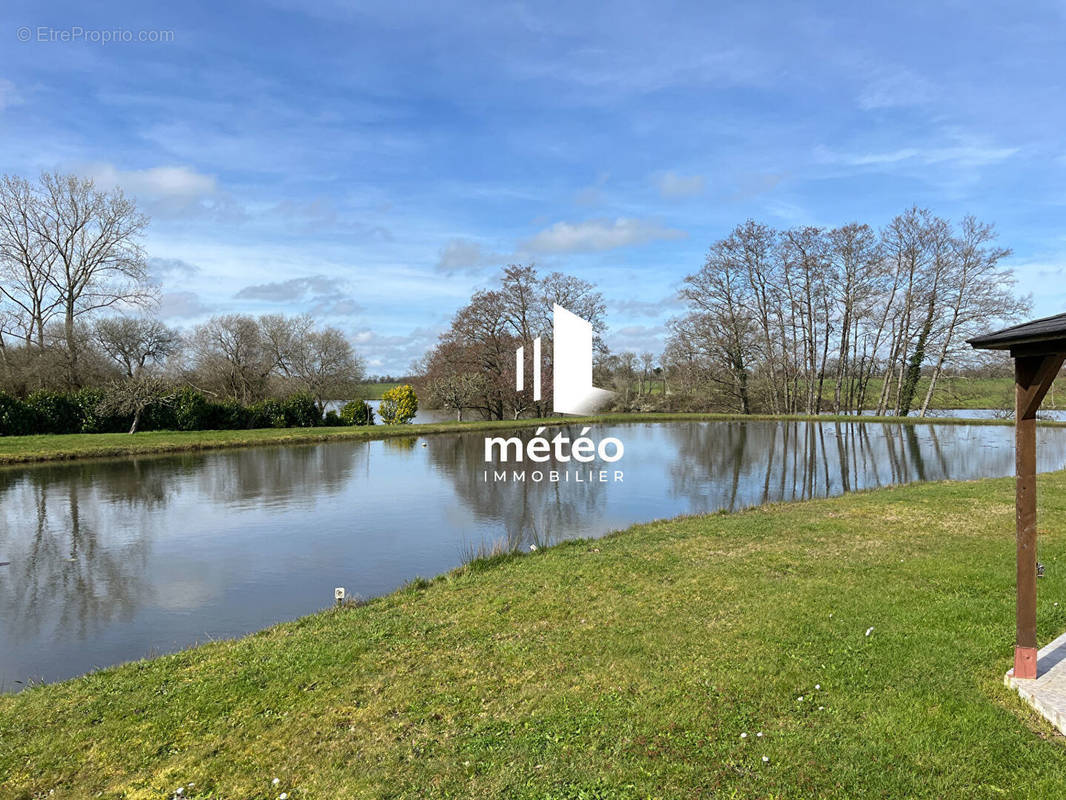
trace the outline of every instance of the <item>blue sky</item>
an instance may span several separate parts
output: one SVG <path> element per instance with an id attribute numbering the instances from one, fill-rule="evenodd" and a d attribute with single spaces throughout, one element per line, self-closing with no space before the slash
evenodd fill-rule
<path id="1" fill-rule="evenodd" d="M 162 313 L 181 327 L 221 312 L 309 311 L 350 333 L 373 373 L 401 373 L 431 345 L 457 308 L 507 262 L 533 262 L 595 281 L 608 299 L 609 345 L 658 352 L 680 278 L 699 267 L 709 244 L 749 216 L 780 227 L 862 221 L 880 226 L 912 203 L 953 219 L 969 213 L 997 224 L 1023 291 L 1032 292 L 1037 315 L 1066 311 L 1066 188 L 1066 3 L 795 4 L 791 3 L 356 3 L 285 0 L 263 3 L 34 3 L 8 0 L 0 14 L 0 171 L 32 176 L 53 169 L 82 172 L 133 194 L 153 220 L 146 243 L 164 290 Z M 170 42 L 46 41 L 78 28 L 88 31 L 172 31 Z"/>

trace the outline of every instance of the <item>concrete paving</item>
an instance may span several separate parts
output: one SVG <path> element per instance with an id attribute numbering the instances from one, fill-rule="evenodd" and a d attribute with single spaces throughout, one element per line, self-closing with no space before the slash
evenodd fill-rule
<path id="1" fill-rule="evenodd" d="M 1012 668 L 1005 676 L 1005 684 L 1016 690 L 1020 696 L 1050 722 L 1060 733 L 1066 734 L 1066 632 L 1037 652 L 1037 677 L 1033 679 L 1015 679 Z"/>

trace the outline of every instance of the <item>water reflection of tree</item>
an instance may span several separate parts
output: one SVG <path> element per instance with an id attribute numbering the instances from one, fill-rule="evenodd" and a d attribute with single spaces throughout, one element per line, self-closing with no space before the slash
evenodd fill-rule
<path id="1" fill-rule="evenodd" d="M 70 637 L 85 639 L 114 619 L 129 619 L 151 593 L 145 577 L 151 539 L 150 530 L 142 526 L 138 536 L 108 535 L 105 523 L 95 512 L 100 506 L 95 486 L 74 479 L 50 483 L 37 477 L 9 490 L 7 523 L 0 544 L 11 563 L 0 572 L 0 607 L 3 611 L 3 626 L 9 636 L 34 639 Z M 18 513 L 20 522 L 12 524 L 11 511 Z"/>
<path id="2" fill-rule="evenodd" d="M 484 457 L 484 435 L 471 434 L 452 437 L 438 437 L 429 449 L 429 459 L 438 473 L 453 481 L 457 497 L 480 518 L 497 521 L 502 529 L 500 539 L 507 549 L 525 549 L 531 544 L 541 545 L 584 534 L 603 512 L 608 484 L 596 482 L 549 482 L 546 476 L 549 470 L 580 472 L 586 479 L 589 471 L 612 470 L 612 465 L 598 460 L 584 464 L 574 461 L 563 463 L 556 460 L 553 452 L 551 460 L 541 463 L 486 464 Z M 561 432 L 572 440 L 580 436 L 581 427 L 576 426 L 551 427 L 545 434 L 549 439 Z M 506 436 L 516 435 L 526 443 L 535 433 L 528 430 L 492 434 Z M 508 474 L 507 481 L 493 481 L 493 467 Z M 536 471 L 545 474 L 544 480 L 537 482 L 531 478 Z M 513 471 L 525 475 L 525 480 L 512 480 Z"/>
<path id="3" fill-rule="evenodd" d="M 253 448 L 219 452 L 204 456 L 205 463 L 196 473 L 198 489 L 203 495 L 221 503 L 250 504 L 261 502 L 288 505 L 312 505 L 324 494 L 331 495 L 340 492 L 350 481 L 354 473 L 364 473 L 366 469 L 365 458 L 369 442 L 337 442 L 327 444 Z"/>
<path id="4" fill-rule="evenodd" d="M 0 470 L 0 557 L 11 563 L 0 568 L 0 627 L 7 635 L 25 640 L 91 636 L 115 620 L 132 618 L 140 608 L 156 600 L 149 577 L 151 552 L 158 526 L 163 532 L 177 527 L 166 511 L 175 496 L 184 491 L 218 503 L 313 502 L 324 493 L 339 493 L 355 470 L 364 471 L 366 443 L 340 443 L 307 447 L 268 448 L 133 459 L 89 461 Z"/>
<path id="5" fill-rule="evenodd" d="M 673 495 L 687 498 L 695 511 L 731 510 L 768 502 L 808 499 L 870 486 L 946 477 L 948 460 L 935 430 L 928 430 L 928 441 L 923 441 L 913 426 L 785 421 L 756 421 L 667 426 L 679 453 L 670 470 Z M 934 469 L 930 470 L 927 462 L 932 455 Z"/>

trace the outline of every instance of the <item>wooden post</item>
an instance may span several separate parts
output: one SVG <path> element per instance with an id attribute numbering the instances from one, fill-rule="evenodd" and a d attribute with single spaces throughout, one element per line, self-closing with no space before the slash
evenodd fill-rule
<path id="1" fill-rule="evenodd" d="M 1037 672 L 1036 617 L 1036 438 L 1035 414 L 1026 417 L 1023 405 L 1023 359 L 1017 359 L 1016 364 L 1016 483 L 1016 552 L 1017 556 L 1016 589 L 1016 643 L 1013 674 L 1018 678 L 1036 678 Z"/>
<path id="2" fill-rule="evenodd" d="M 1016 403 L 1016 644 L 1013 675 L 1017 678 L 1037 678 L 1036 599 L 1037 566 L 1036 491 L 1036 412 L 1066 357 L 1062 355 L 1023 355 L 1012 353 L 1015 357 Z"/>

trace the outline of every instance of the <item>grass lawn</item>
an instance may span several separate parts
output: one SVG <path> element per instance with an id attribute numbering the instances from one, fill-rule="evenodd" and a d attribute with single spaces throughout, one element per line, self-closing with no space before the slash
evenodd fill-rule
<path id="1" fill-rule="evenodd" d="M 1012 378 L 980 378 L 947 376 L 939 378 L 930 403 L 930 409 L 980 409 L 985 408 L 1013 410 L 1014 398 L 1014 384 Z M 1045 400 L 1044 409 L 1052 409 L 1063 406 L 1056 403 L 1056 396 L 1066 403 L 1066 377 L 1060 377 L 1054 383 L 1054 387 Z M 880 377 L 871 378 L 867 394 L 868 404 L 876 407 L 883 383 Z M 914 406 L 916 411 L 920 407 L 928 387 L 928 377 L 923 376 L 919 379 Z"/>
<path id="2" fill-rule="evenodd" d="M 1014 516 L 1012 480 L 917 485 L 829 499 L 640 525 L 608 538 L 481 562 L 357 607 L 331 610 L 259 633 L 0 697 L 0 797 L 162 798 L 183 784 L 186 798 L 468 797 L 485 798 L 803 797 L 1066 797 L 1066 748 L 1062 739 L 1001 685 L 1013 645 Z M 1066 472 L 1041 476 L 1041 558 L 1048 570 L 1040 583 L 1039 634 L 1043 644 L 1066 626 L 1066 558 Z"/>
<path id="3" fill-rule="evenodd" d="M 360 384 L 359 396 L 365 399 L 372 400 L 380 400 L 384 392 L 404 384 L 397 382 L 388 382 L 376 383 L 368 383 Z"/>
<path id="4" fill-rule="evenodd" d="M 608 414 L 586 417 L 558 417 L 512 421 L 491 421 L 451 422 L 409 425 L 202 431 L 159 431 L 139 432 L 133 435 L 122 433 L 19 436 L 0 437 L 0 465 L 47 461 L 139 455 L 261 445 L 294 444 L 346 439 L 372 439 L 465 431 L 512 429 L 520 427 L 597 424 L 652 421 L 805 420 L 876 423 L 880 420 L 908 424 L 1010 425 L 1012 420 L 951 420 L 927 418 L 888 418 L 833 416 L 785 416 L 681 413 L 643 413 L 639 414 Z M 1047 425 L 1066 427 L 1066 423 L 1042 422 Z"/>

